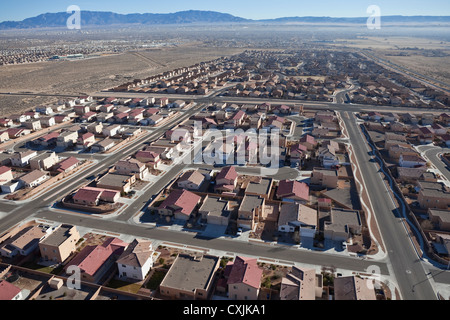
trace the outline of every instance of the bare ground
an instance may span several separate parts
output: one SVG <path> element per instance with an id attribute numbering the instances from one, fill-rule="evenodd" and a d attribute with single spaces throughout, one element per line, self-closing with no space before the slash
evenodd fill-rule
<path id="1" fill-rule="evenodd" d="M 132 80 L 146 77 L 183 66 L 189 66 L 201 62 L 215 59 L 220 57 L 237 53 L 243 51 L 239 49 L 215 48 L 200 48 L 194 45 L 159 49 L 104 56 L 97 58 L 76 61 L 50 62 L 4 66 L 0 67 L 0 92 L 8 92 L 19 93 L 28 92 L 37 93 L 37 96 L 18 96 L 0 95 L 0 117 L 6 116 L 31 109 L 41 104 L 50 104 L 56 102 L 57 98 L 41 96 L 38 94 L 60 94 L 70 96 L 76 96 L 89 94 L 119 85 Z"/>

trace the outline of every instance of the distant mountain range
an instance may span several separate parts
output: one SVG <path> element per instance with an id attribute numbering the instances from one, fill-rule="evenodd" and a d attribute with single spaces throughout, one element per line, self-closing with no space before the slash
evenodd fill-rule
<path id="1" fill-rule="evenodd" d="M 121 25 L 134 24 L 149 25 L 190 24 L 236 23 L 272 23 L 277 24 L 300 23 L 331 23 L 329 24 L 343 23 L 364 24 L 369 17 L 353 18 L 308 17 L 288 17 L 275 19 L 255 20 L 247 19 L 220 12 L 191 10 L 173 13 L 163 14 L 146 13 L 144 14 L 119 14 L 111 12 L 81 11 L 81 26 L 98 26 Z M 15 29 L 23 29 L 46 28 L 66 27 L 66 23 L 71 14 L 64 12 L 58 13 L 47 13 L 20 21 L 6 21 L 0 23 L 0 30 Z M 389 23 L 450 23 L 450 16 L 384 16 L 382 21 Z"/>

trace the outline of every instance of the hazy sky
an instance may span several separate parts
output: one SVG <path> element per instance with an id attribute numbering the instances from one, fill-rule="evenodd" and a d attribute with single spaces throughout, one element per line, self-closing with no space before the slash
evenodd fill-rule
<path id="1" fill-rule="evenodd" d="M 0 21 L 11 20 L 15 21 L 49 12 L 64 12 L 71 5 L 78 5 L 82 10 L 99 11 L 110 11 L 118 13 L 168 13 L 187 10 L 207 10 L 223 12 L 250 19 L 260 19 L 299 16 L 357 17 L 368 17 L 367 8 L 371 5 L 379 5 L 382 15 L 432 15 L 437 16 L 450 15 L 450 0 L 444 0 L 335 0 L 203 0 L 131 0 L 127 1 L 105 0 L 22 0 L 18 1 L 6 0 L 0 0 Z"/>

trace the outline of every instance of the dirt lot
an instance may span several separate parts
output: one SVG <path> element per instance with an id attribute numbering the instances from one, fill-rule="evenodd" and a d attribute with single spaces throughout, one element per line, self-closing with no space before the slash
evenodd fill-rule
<path id="1" fill-rule="evenodd" d="M 243 51 L 239 49 L 215 48 L 199 48 L 195 45 L 143 51 L 137 53 L 127 53 L 77 61 L 51 62 L 4 66 L 0 67 L 0 92 L 25 92 L 51 94 L 57 94 L 77 96 L 96 92 L 113 87 L 138 78 L 145 78 L 152 75 L 184 66 L 189 66 L 204 61 L 212 60 L 223 56 L 230 55 Z M 0 100 L 0 116 L 3 117 L 15 113 L 33 108 L 41 104 L 50 104 L 58 100 L 51 97 L 19 96 L 1 95 Z"/>

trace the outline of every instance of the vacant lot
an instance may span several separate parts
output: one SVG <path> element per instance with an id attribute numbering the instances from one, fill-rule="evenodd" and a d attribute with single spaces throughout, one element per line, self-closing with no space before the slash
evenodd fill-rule
<path id="1" fill-rule="evenodd" d="M 34 93 L 76 96 L 93 93 L 125 83 L 134 79 L 143 78 L 180 67 L 187 66 L 240 52 L 240 49 L 200 48 L 195 45 L 170 48 L 158 49 L 114 55 L 109 55 L 96 58 L 76 61 L 50 62 L 5 66 L 0 67 L 0 92 L 30 92 Z M 58 100 L 51 97 L 17 96 L 1 95 L 0 100 L 0 117 L 27 110 L 44 103 L 52 103 Z"/>

